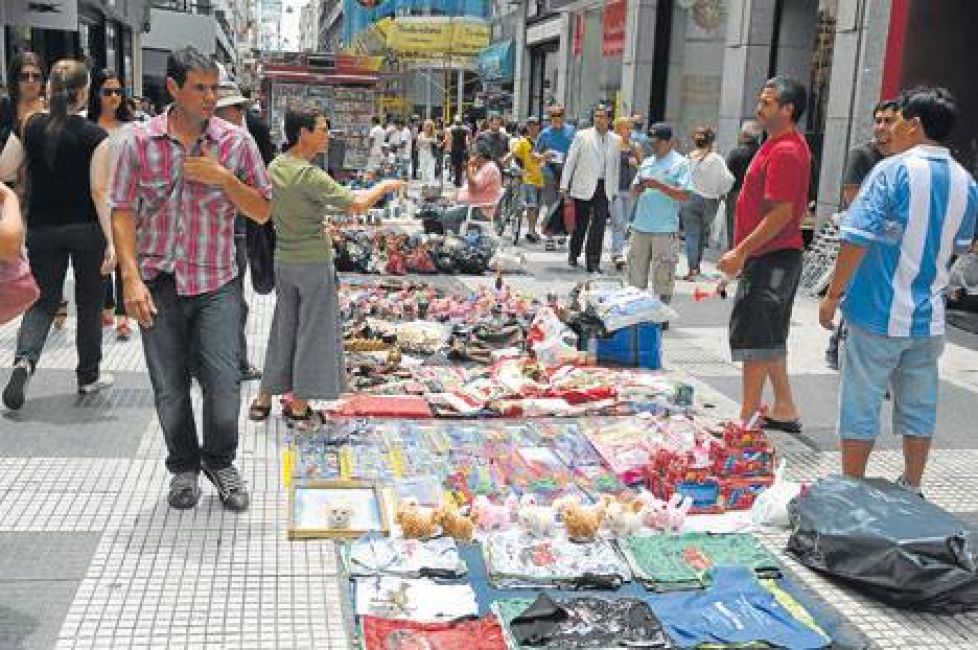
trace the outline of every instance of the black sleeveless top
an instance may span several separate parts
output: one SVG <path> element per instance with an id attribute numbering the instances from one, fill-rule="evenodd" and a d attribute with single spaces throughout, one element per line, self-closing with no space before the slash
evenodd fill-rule
<path id="1" fill-rule="evenodd" d="M 57 148 L 53 166 L 49 165 L 45 153 L 47 138 L 46 128 L 51 117 L 43 112 L 30 117 L 24 128 L 24 142 L 29 178 L 28 223 L 31 228 L 86 223 L 97 223 L 98 215 L 91 194 L 91 159 L 96 148 L 108 135 L 103 129 L 79 115 L 69 116 Z"/>

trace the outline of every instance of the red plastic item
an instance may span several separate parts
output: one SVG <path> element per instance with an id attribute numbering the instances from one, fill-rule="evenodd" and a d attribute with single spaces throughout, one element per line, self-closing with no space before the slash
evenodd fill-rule
<path id="1" fill-rule="evenodd" d="M 574 199 L 567 197 L 564 201 L 564 220 L 565 228 L 568 234 L 573 234 L 575 230 L 577 221 L 576 216 L 576 204 Z"/>
<path id="2" fill-rule="evenodd" d="M 451 623 L 424 623 L 364 616 L 362 620 L 364 647 L 368 650 L 416 649 L 435 650 L 507 650 L 501 626 L 494 615 L 475 620 L 468 620 Z"/>
<path id="3" fill-rule="evenodd" d="M 433 417 L 426 398 L 420 396 L 355 394 L 344 398 L 339 407 L 334 413 L 339 416 L 346 417 L 390 417 L 420 419 L 425 419 Z"/>

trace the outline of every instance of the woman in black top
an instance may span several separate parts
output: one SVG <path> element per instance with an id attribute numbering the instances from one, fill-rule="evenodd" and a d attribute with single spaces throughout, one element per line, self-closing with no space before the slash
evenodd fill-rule
<path id="1" fill-rule="evenodd" d="M 82 62 L 63 60 L 53 65 L 48 85 L 49 113 L 36 113 L 24 124 L 23 139 L 29 178 L 27 239 L 28 255 L 32 272 L 41 292 L 40 299 L 25 313 L 18 333 L 14 368 L 3 394 L 3 401 L 9 409 L 19 409 L 24 403 L 24 390 L 29 377 L 34 372 L 58 306 L 69 260 L 73 269 L 78 317 L 76 344 L 79 359 L 76 371 L 79 393 L 90 394 L 113 384 L 112 376 L 100 374 L 102 336 L 100 318 L 104 295 L 103 278 L 115 267 L 115 255 L 111 240 L 104 157 L 108 154 L 105 131 L 78 114 L 87 106 L 89 87 L 88 70 Z"/>

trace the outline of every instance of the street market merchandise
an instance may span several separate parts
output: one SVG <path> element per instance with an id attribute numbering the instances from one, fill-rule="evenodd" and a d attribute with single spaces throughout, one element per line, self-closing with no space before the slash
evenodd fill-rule
<path id="1" fill-rule="evenodd" d="M 978 609 L 978 531 L 972 526 L 905 488 L 881 479 L 863 480 L 834 476 L 817 481 L 789 505 L 792 533 L 786 549 L 808 567 L 843 580 L 854 587 L 892 605 L 945 614 Z"/>
<path id="2" fill-rule="evenodd" d="M 368 535 L 341 549 L 347 571 L 354 576 L 382 576 L 448 578 L 461 578 L 466 574 L 467 568 L 459 556 L 455 541 L 447 537 L 437 537 L 426 541 L 388 537 L 377 535 Z"/>
<path id="3" fill-rule="evenodd" d="M 463 584 L 442 584 L 426 578 L 413 579 L 382 576 L 378 577 L 357 577 L 353 579 L 355 612 L 359 616 L 374 616 L 423 622 L 445 622 L 478 615 L 478 608 L 474 592 L 470 586 Z"/>
<path id="4" fill-rule="evenodd" d="M 546 587 L 576 589 L 588 587 L 593 588 L 614 589 L 630 579 L 631 573 L 628 566 L 611 541 L 600 539 L 585 543 L 574 542 L 559 533 L 546 538 L 534 537 L 519 529 L 511 529 L 487 535 L 481 544 L 491 583 L 500 588 L 542 588 Z"/>
<path id="5" fill-rule="evenodd" d="M 686 648 L 712 644 L 739 647 L 754 646 L 802 649 L 825 648 L 832 642 L 824 633 L 795 616 L 790 609 L 782 604 L 775 595 L 760 584 L 750 569 L 742 566 L 719 566 L 709 570 L 707 581 L 710 586 L 706 589 L 668 595 L 655 601 L 654 610 L 678 647 Z"/>
<path id="6" fill-rule="evenodd" d="M 476 504 L 475 526 L 483 530 L 517 524 L 530 533 L 545 536 L 558 527 L 551 508 L 560 497 L 573 497 L 582 508 L 601 502 L 611 520 L 600 519 L 609 535 L 632 531 L 639 516 L 645 529 L 680 531 L 694 499 L 684 493 L 686 474 L 662 475 L 656 481 L 662 492 L 629 491 L 618 473 L 622 468 L 604 459 L 619 461 L 629 452 L 637 454 L 624 477 L 642 477 L 655 470 L 654 460 L 663 449 L 674 459 L 684 444 L 689 451 L 683 457 L 693 457 L 697 445 L 716 449 L 715 460 L 740 451 L 727 445 L 747 440 L 752 444 L 767 444 L 763 432 L 742 432 L 738 435 L 709 418 L 696 415 L 635 418 L 596 417 L 583 419 L 491 420 L 438 420 L 330 418 L 317 431 L 296 431 L 289 437 L 285 472 L 294 479 L 348 480 L 393 485 L 401 503 L 413 498 L 433 518 L 447 490 L 461 507 Z M 747 467 L 713 460 L 701 472 L 716 472 L 711 480 L 717 483 L 731 482 Z M 596 523 L 590 518 L 572 520 L 590 530 Z"/>
<path id="7" fill-rule="evenodd" d="M 457 650 L 463 648 L 470 650 L 508 650 L 501 627 L 495 616 L 472 620 L 464 620 L 447 623 L 422 623 L 411 621 L 366 616 L 361 619 L 361 627 L 365 650 L 390 650 L 400 648 L 422 648 L 430 650 Z"/>
<path id="8" fill-rule="evenodd" d="M 519 599 L 500 600 L 493 604 L 493 610 L 504 623 L 516 649 L 533 647 L 559 649 L 598 648 L 605 650 L 616 650 L 622 648 L 674 648 L 648 603 L 633 599 L 610 600 L 594 598 L 577 598 L 555 601 L 545 594 L 541 594 L 535 600 Z"/>
<path id="9" fill-rule="evenodd" d="M 510 258 L 496 262 L 498 268 L 492 268 L 491 264 L 498 251 L 493 239 L 476 231 L 466 235 L 409 235 L 382 228 L 350 227 L 332 226 L 329 234 L 333 250 L 336 269 L 341 272 L 402 276 L 408 273 L 427 274 L 457 274 L 480 275 L 489 270 L 503 270 L 508 272 L 517 267 Z"/>
<path id="10" fill-rule="evenodd" d="M 714 567 L 731 565 L 750 568 L 759 578 L 775 578 L 781 575 L 782 570 L 779 561 L 750 534 L 734 534 L 684 533 L 677 535 L 653 535 L 628 537 L 621 541 L 621 547 L 636 578 L 650 589 L 661 592 L 685 589 L 697 589 L 707 586 L 710 578 L 708 570 Z"/>

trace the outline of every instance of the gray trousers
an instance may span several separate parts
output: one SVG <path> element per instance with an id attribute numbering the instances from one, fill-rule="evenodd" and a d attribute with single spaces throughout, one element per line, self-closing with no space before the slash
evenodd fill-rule
<path id="1" fill-rule="evenodd" d="M 333 263 L 293 264 L 275 262 L 276 304 L 266 354 L 261 390 L 272 395 L 280 395 L 291 392 L 300 400 L 333 400 L 348 389 L 337 298 L 337 278 Z"/>
<path id="2" fill-rule="evenodd" d="M 633 230 L 631 234 L 631 242 L 627 263 L 627 275 L 629 285 L 646 290 L 651 269 L 653 277 L 653 291 L 666 303 L 670 302 L 674 291 L 675 279 L 675 271 L 678 259 L 677 242 L 677 235 L 672 233 L 659 234 L 647 233 Z"/>

